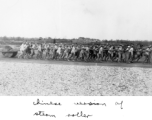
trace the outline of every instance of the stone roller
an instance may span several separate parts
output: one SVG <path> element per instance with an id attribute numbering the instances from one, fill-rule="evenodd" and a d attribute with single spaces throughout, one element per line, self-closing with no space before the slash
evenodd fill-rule
<path id="1" fill-rule="evenodd" d="M 2 49 L 2 53 L 4 57 L 9 57 L 7 58 L 15 57 L 17 55 L 18 51 L 13 50 L 13 48 L 9 46 L 6 46 Z"/>

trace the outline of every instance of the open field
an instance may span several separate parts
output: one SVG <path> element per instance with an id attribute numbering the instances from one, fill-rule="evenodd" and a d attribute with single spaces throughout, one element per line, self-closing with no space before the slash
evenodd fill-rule
<path id="1" fill-rule="evenodd" d="M 60 96 L 64 95 L 64 96 L 68 95 L 77 96 L 110 96 L 108 95 L 117 96 L 125 96 L 137 96 L 142 95 L 147 96 L 152 95 L 152 65 L 134 64 L 127 64 L 103 63 L 87 63 L 77 62 L 55 61 L 33 60 L 21 60 L 14 58 L 0 58 L 0 95 L 33 95 Z"/>

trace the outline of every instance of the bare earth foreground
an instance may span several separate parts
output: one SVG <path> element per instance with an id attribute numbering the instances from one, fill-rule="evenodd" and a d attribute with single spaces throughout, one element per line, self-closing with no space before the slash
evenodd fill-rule
<path id="1" fill-rule="evenodd" d="M 115 66 L 111 66 L 92 64 L 88 65 L 84 63 L 84 65 L 79 65 L 79 63 L 71 64 L 73 63 L 63 64 L 62 63 L 59 64 L 55 62 L 50 63 L 46 61 L 44 62 L 33 62 L 37 60 L 32 60 L 29 62 L 25 62 L 25 60 L 15 60 L 15 58 L 11 60 L 3 58 L 0 61 L 0 95 L 17 95 L 47 96 L 71 96 L 69 95 L 78 96 L 110 96 L 108 95 L 117 96 L 121 95 L 126 96 L 134 96 L 132 95 L 139 96 L 143 95 L 146 96 L 152 96 L 152 68 L 137 67 Z"/>

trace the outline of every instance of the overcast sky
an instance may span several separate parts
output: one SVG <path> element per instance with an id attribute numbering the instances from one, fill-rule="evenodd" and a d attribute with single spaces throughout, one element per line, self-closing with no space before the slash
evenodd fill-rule
<path id="1" fill-rule="evenodd" d="M 0 36 L 6 36 L 37 37 L 41 37 L 64 38 L 70 38 L 87 37 L 101 39 L 99 40 L 106 39 L 111 39 L 116 40 L 114 39 L 146 40 L 152 40 L 152 0 L 0 0 Z"/>

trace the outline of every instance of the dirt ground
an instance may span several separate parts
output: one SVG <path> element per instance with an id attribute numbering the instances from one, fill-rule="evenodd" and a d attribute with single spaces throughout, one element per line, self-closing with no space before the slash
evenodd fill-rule
<path id="1" fill-rule="evenodd" d="M 24 95 L 33 96 L 91 96 L 152 96 L 152 64 L 143 64 L 139 63 L 127 64 L 121 63 L 123 64 L 113 63 L 90 63 L 78 62 L 56 61 L 34 60 L 28 60 L 13 58 L 5 58 L 0 54 L 0 95 L 7 95 L 26 96 Z"/>

